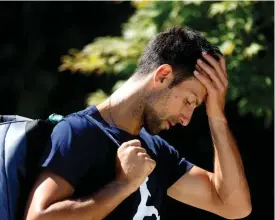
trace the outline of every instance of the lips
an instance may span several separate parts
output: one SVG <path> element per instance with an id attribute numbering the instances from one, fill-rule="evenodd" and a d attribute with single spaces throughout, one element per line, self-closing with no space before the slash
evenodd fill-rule
<path id="1" fill-rule="evenodd" d="M 172 125 L 170 126 L 175 126 L 173 125 L 177 124 L 171 121 L 168 122 Z"/>
<path id="2" fill-rule="evenodd" d="M 171 127 L 175 126 L 177 124 L 169 120 L 166 120 L 166 124 L 167 124 L 166 128 L 167 130 Z"/>
<path id="3" fill-rule="evenodd" d="M 175 125 L 174 123 L 168 120 L 167 120 L 169 127 L 171 127 Z"/>

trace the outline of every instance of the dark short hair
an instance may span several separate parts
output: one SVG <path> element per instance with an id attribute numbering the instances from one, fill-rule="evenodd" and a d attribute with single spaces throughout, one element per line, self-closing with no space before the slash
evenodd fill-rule
<path id="1" fill-rule="evenodd" d="M 196 60 L 200 58 L 206 62 L 206 61 L 202 56 L 202 52 L 204 51 L 212 55 L 216 60 L 220 59 L 217 54 L 222 54 L 217 46 L 210 43 L 201 33 L 197 31 L 187 27 L 184 28 L 177 26 L 170 29 L 161 32 L 151 39 L 144 50 L 144 51 L 139 60 L 139 64 L 137 69 L 136 74 L 140 75 L 144 75 L 148 74 L 159 66 L 163 64 L 168 64 L 172 66 L 173 72 L 175 74 L 175 78 L 170 87 L 174 86 L 186 79 L 192 76 L 195 69 Z"/>

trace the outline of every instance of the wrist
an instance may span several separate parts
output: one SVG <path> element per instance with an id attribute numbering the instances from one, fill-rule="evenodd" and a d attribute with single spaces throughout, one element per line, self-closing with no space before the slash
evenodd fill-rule
<path id="1" fill-rule="evenodd" d="M 209 124 L 210 123 L 222 123 L 227 125 L 228 124 L 227 119 L 225 116 L 220 116 L 222 117 L 208 117 Z"/>
<path id="2" fill-rule="evenodd" d="M 211 112 L 207 112 L 207 114 L 209 122 L 215 122 L 215 121 L 219 122 L 223 122 L 223 123 L 227 124 L 227 119 L 223 110 L 222 109 L 218 110 L 216 108 L 216 110 Z"/>
<path id="3" fill-rule="evenodd" d="M 120 190 L 121 188 L 122 193 L 126 196 L 128 196 L 133 193 L 133 192 L 137 190 L 134 186 L 129 183 L 129 182 L 117 179 L 112 182 L 115 184 Z"/>
<path id="4" fill-rule="evenodd" d="M 227 131 L 228 130 L 228 126 L 227 119 L 222 117 L 222 118 L 215 117 L 213 118 L 208 118 L 209 125 L 211 132 L 217 132 L 222 133 Z"/>

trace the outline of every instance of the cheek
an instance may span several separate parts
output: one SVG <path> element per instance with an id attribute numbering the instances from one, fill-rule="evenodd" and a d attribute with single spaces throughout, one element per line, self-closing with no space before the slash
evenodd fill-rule
<path id="1" fill-rule="evenodd" d="M 160 96 L 154 98 L 154 108 L 156 112 L 157 112 L 160 117 L 165 117 L 169 112 L 171 105 L 172 105 L 171 100 L 171 94 L 167 92 L 163 93 L 158 95 Z"/>
<path id="2" fill-rule="evenodd" d="M 184 105 L 182 99 L 182 98 L 176 96 L 172 99 L 171 98 L 167 104 L 168 108 L 169 107 L 171 113 L 174 114 L 178 114 L 184 109 Z"/>

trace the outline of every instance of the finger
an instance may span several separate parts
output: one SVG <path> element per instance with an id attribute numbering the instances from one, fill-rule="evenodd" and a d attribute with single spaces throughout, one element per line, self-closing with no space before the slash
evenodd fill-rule
<path id="1" fill-rule="evenodd" d="M 134 139 L 123 143 L 121 146 L 121 147 L 124 146 L 124 147 L 135 146 L 140 147 L 141 146 L 141 142 L 137 139 Z"/>
<path id="2" fill-rule="evenodd" d="M 138 153 L 146 153 L 147 155 L 147 153 L 146 149 L 145 149 L 141 147 L 135 147 L 135 152 Z"/>
<path id="3" fill-rule="evenodd" d="M 141 156 L 145 158 L 150 159 L 152 158 L 146 153 L 142 152 L 138 152 L 138 154 L 136 155 Z"/>
<path id="4" fill-rule="evenodd" d="M 205 86 L 208 92 L 208 93 L 214 90 L 215 88 L 213 84 L 209 78 L 210 77 L 205 76 L 201 73 L 199 73 L 199 72 L 195 70 L 194 73 L 195 77 L 197 77 L 200 82 Z"/>
<path id="5" fill-rule="evenodd" d="M 155 169 L 156 163 L 153 159 L 145 157 L 145 161 L 149 162 L 151 170 L 152 169 L 153 171 L 154 167 Z"/>
<path id="6" fill-rule="evenodd" d="M 195 66 L 195 68 L 197 71 L 202 73 L 203 71 L 201 67 L 200 66 L 199 67 L 197 63 Z"/>
<path id="7" fill-rule="evenodd" d="M 216 54 L 220 57 L 220 61 L 223 71 L 226 72 L 226 62 L 224 56 L 223 56 L 219 54 Z"/>
<path id="8" fill-rule="evenodd" d="M 222 89 L 223 89 L 225 85 L 224 86 L 221 80 L 215 70 L 207 64 L 201 60 L 199 59 L 197 62 L 199 66 L 203 69 L 205 73 L 207 73 L 213 82 L 216 86 L 217 88 Z"/>
<path id="9" fill-rule="evenodd" d="M 205 71 L 200 67 L 199 67 L 196 63 L 195 68 L 198 72 L 206 77 L 212 82 L 212 81 L 207 73 L 205 73 Z"/>
<path id="10" fill-rule="evenodd" d="M 216 71 L 219 76 L 219 77 L 222 82 L 224 86 L 227 85 L 227 77 L 226 77 L 222 66 L 221 61 L 218 61 L 212 56 L 211 55 L 204 52 L 203 51 L 203 56 Z"/>
<path id="11" fill-rule="evenodd" d="M 220 61 L 219 61 L 221 64 L 223 71 L 224 75 L 226 78 L 227 79 L 228 79 L 228 75 L 226 69 L 226 62 L 225 57 L 219 54 L 217 55 L 220 57 Z"/>

